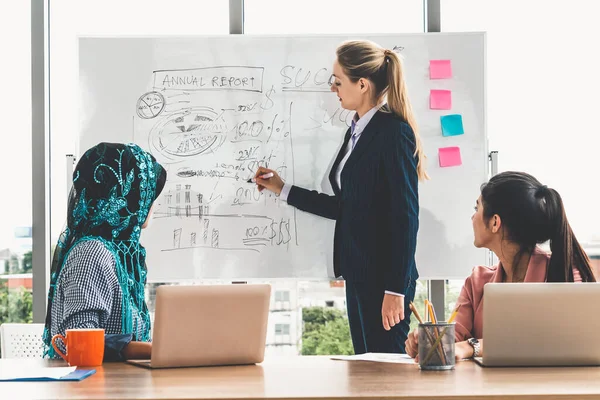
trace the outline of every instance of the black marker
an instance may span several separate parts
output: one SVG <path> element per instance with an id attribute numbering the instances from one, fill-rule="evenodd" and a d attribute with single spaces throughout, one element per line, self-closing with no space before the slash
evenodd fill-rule
<path id="1" fill-rule="evenodd" d="M 260 176 L 261 179 L 267 179 L 272 177 L 275 175 L 271 172 L 264 175 Z M 252 178 L 248 180 L 247 183 L 255 183 L 255 178 Z"/>

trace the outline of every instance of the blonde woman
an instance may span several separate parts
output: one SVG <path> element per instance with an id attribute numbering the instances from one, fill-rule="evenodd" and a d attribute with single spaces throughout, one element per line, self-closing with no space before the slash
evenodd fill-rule
<path id="1" fill-rule="evenodd" d="M 404 353 L 410 320 L 408 304 L 413 300 L 418 273 L 415 263 L 415 252 L 419 220 L 418 181 L 427 178 L 424 165 L 425 158 L 407 92 L 401 60 L 396 53 L 368 41 L 350 41 L 341 44 L 337 49 L 330 89 L 338 96 L 342 108 L 356 111 L 351 126 L 347 131 L 329 177 L 335 195 L 323 194 L 286 183 L 272 169 L 260 168 L 255 175 L 259 190 L 267 189 L 277 194 L 287 203 L 300 209 L 336 221 L 334 244 L 334 267 L 336 276 L 346 279 L 347 309 L 355 354 L 371 352 Z M 274 173 L 269 179 L 260 179 L 266 173 Z"/>

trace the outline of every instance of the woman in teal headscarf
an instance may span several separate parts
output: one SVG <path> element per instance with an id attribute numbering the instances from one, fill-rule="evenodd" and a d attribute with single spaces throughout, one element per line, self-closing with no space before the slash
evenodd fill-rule
<path id="1" fill-rule="evenodd" d="M 144 288 L 146 281 L 145 250 L 139 241 L 141 229 L 145 228 L 151 217 L 152 206 L 162 190 L 166 180 L 166 171 L 153 156 L 134 144 L 100 143 L 87 151 L 78 163 L 73 175 L 73 188 L 69 199 L 67 227 L 58 242 L 52 264 L 45 329 L 44 334 L 45 354 L 53 358 L 57 357 L 50 343 L 52 336 L 59 333 L 64 334 L 66 329 L 87 328 L 105 328 L 105 360 L 119 360 L 133 358 L 149 358 L 151 349 L 150 336 L 150 319 L 145 299 Z"/>

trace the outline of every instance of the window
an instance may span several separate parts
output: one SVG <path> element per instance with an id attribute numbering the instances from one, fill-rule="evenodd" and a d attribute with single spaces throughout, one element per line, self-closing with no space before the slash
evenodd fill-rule
<path id="1" fill-rule="evenodd" d="M 423 0 L 405 0 L 401 1 L 379 0 L 372 0 L 366 8 L 364 2 L 357 0 L 331 0 L 327 1 L 313 0 L 294 1 L 286 0 L 244 0 L 244 33 L 249 34 L 325 34 L 423 32 Z"/>
<path id="2" fill-rule="evenodd" d="M 290 325 L 288 324 L 275 324 L 275 334 L 278 335 L 289 335 L 290 333 Z"/>
<path id="3" fill-rule="evenodd" d="M 278 302 L 289 302 L 290 300 L 290 292 L 288 291 L 276 291 L 275 294 L 275 301 Z"/>
<path id="4" fill-rule="evenodd" d="M 277 283 L 273 282 L 270 282 L 274 289 L 274 291 L 272 311 L 276 312 L 280 312 L 287 311 L 296 312 L 290 300 L 291 297 L 290 290 L 286 290 L 295 287 L 295 282 L 291 281 L 278 281 Z"/>
<path id="5" fill-rule="evenodd" d="M 31 239 L 32 237 L 32 229 L 31 225 L 26 227 L 16 227 L 14 231 L 14 234 L 15 238 L 27 238 Z"/>
<path id="6" fill-rule="evenodd" d="M 0 184 L 3 194 L 0 199 L 0 324 L 7 322 L 17 322 L 28 323 L 32 322 L 31 228 L 32 224 L 32 187 L 31 78 L 31 9 L 29 1 L 13 1 L 0 5 L 0 46 L 6 56 L 0 66 L 0 75 L 6 78 L 3 85 L 4 96 L 0 96 L 0 108 L 3 112 L 3 129 L 5 141 L 0 148 Z"/>
<path id="7" fill-rule="evenodd" d="M 446 318 L 450 318 L 449 317 L 456 307 L 457 301 L 463 286 L 464 286 L 465 280 L 446 280 L 445 293 L 445 314 Z"/>
<path id="8" fill-rule="evenodd" d="M 429 299 L 428 286 L 428 280 L 418 280 L 417 282 L 414 300 L 415 307 L 422 318 L 426 318 L 425 308 L 424 303 L 425 299 Z M 417 329 L 419 322 L 415 316 L 411 315 L 410 324 L 410 331 Z"/>
<path id="9" fill-rule="evenodd" d="M 65 154 L 81 155 L 78 146 L 78 109 L 80 102 L 78 87 L 77 36 L 104 36 L 137 35 L 141 36 L 227 34 L 229 29 L 228 1 L 203 2 L 196 0 L 173 0 L 168 3 L 156 0 L 142 0 L 91 2 L 64 0 L 59 2 L 51 2 L 50 19 L 51 146 L 51 243 L 55 243 L 64 226 L 66 215 L 68 168 Z M 245 0 L 245 34 L 312 34 L 347 33 L 351 34 L 423 32 L 423 0 L 372 0 L 369 9 L 378 11 L 376 19 L 366 11 L 363 18 L 358 19 L 356 9 L 364 10 L 364 3 L 357 0 L 315 1 Z M 272 283 L 275 288 L 274 301 L 280 303 L 273 308 L 281 319 L 272 320 L 268 332 L 279 337 L 278 343 L 292 346 L 301 341 L 302 307 L 329 307 L 328 312 L 339 311 L 339 319 L 345 319 L 345 296 L 343 283 L 282 281 Z M 29 128 L 30 119 L 29 90 L 23 89 L 22 82 L 29 82 L 29 3 L 20 6 L 23 14 L 18 25 L 12 24 L 16 12 L 2 14 L 0 28 L 4 38 L 15 37 L 15 32 L 28 43 L 19 46 L 15 40 L 1 39 L 5 49 L 13 49 L 13 55 L 23 51 L 22 63 L 1 66 L 5 76 L 16 77 L 8 83 L 21 82 L 20 90 L 9 90 L 19 97 L 3 97 L 4 109 L 16 110 L 9 122 L 9 131 L 16 132 L 24 128 L 28 134 L 14 138 L 14 144 L 20 148 L 31 148 Z M 27 245 L 27 228 L 31 226 L 31 204 L 17 203 L 8 196 L 4 196 L 0 205 L 9 219 L 10 233 L 0 231 L 0 243 L 15 241 Z M 2 183 L 13 192 L 26 193 L 31 190 L 30 172 L 24 173 L 25 179 L 17 179 L 8 174 L 2 174 Z M 28 263 L 26 256 L 15 259 L 0 246 L 0 262 L 6 261 L 10 271 L 22 270 Z M 164 197 L 167 204 L 186 204 L 175 212 L 190 214 L 192 199 L 178 192 Z M 427 281 L 418 281 L 416 303 L 421 313 L 423 300 L 427 295 Z M 162 283 L 154 282 L 147 286 L 149 308 L 153 314 L 155 288 Z M 18 162 L 28 169 L 31 164 L 29 152 L 24 152 L 25 159 L 13 160 L 7 168 Z M 9 157 L 0 157 L 0 164 L 11 157 L 12 153 L 7 145 L 3 150 Z M 165 17 L 165 12 L 177 11 L 176 17 Z M 349 339 L 349 332 L 339 329 Z M 194 242 L 197 237 L 193 236 L 188 239 Z M 297 352 L 301 349 L 297 346 L 292 349 Z M 199 24 L 198 15 L 204 16 Z M 16 218 L 25 215 L 27 219 Z"/>
<path id="10" fill-rule="evenodd" d="M 54 245 L 63 229 L 66 220 L 67 196 L 67 169 L 66 154 L 78 154 L 78 129 L 79 123 L 77 117 L 79 111 L 77 40 L 78 36 L 109 36 L 130 35 L 142 36 L 224 34 L 229 33 L 229 5 L 227 1 L 171 0 L 167 2 L 155 0 L 108 0 L 97 2 L 74 0 L 50 1 L 50 77 L 51 89 L 50 93 L 51 113 L 51 195 L 52 213 L 51 240 Z M 29 75 L 28 64 L 20 70 Z M 14 29 L 4 36 L 15 37 Z M 11 20 L 10 13 L 5 13 L 6 20 Z M 19 93 L 29 93 L 21 87 Z M 30 35 L 28 26 L 25 34 Z M 29 47 L 21 46 L 18 51 Z"/>
<path id="11" fill-rule="evenodd" d="M 561 194 L 569 221 L 578 239 L 592 257 L 597 254 L 600 243 L 600 229 L 597 223 L 600 218 L 600 210 L 595 201 L 600 193 L 597 183 L 598 163 L 597 151 L 600 146 L 600 137 L 596 132 L 596 116 L 599 103 L 595 93 L 600 92 L 600 82 L 594 76 L 596 61 L 597 16 L 600 12 L 600 3 L 586 0 L 549 2 L 541 0 L 516 1 L 441 0 L 442 31 L 487 31 L 487 119 L 490 149 L 499 151 L 499 171 L 512 170 L 526 171 Z M 456 298 L 463 282 L 450 281 L 451 288 L 446 297 L 448 303 Z"/>
<path id="12" fill-rule="evenodd" d="M 593 68 L 596 63 L 597 16 L 600 12 L 600 3 L 583 0 L 567 2 L 561 1 L 551 2 L 540 0 L 516 1 L 441 0 L 442 31 L 487 31 L 487 46 L 488 130 L 490 149 L 499 151 L 499 170 L 521 170 L 531 173 L 543 183 L 556 189 L 562 196 L 569 220 L 576 235 L 581 242 L 587 244 L 600 241 L 600 229 L 597 223 L 600 218 L 600 211 L 596 200 L 600 192 L 596 183 L 598 170 L 597 151 L 600 146 L 600 137 L 596 132 L 596 116 L 599 103 L 595 95 L 600 89 L 600 81 L 594 78 Z"/>

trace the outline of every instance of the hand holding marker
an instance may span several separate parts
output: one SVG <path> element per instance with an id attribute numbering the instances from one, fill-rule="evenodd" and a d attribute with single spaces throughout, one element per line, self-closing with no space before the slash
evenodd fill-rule
<path id="1" fill-rule="evenodd" d="M 255 182 L 257 186 L 258 191 L 261 192 L 266 189 L 273 193 L 277 196 L 279 196 L 285 185 L 284 182 L 275 170 L 273 170 L 263 167 L 259 167 L 255 173 L 253 179 L 248 182 Z"/>
<path id="2" fill-rule="evenodd" d="M 275 175 L 271 172 L 266 174 L 265 174 L 259 177 L 261 179 L 267 179 L 272 177 Z M 251 178 L 246 182 L 249 183 L 254 183 L 256 182 L 255 178 Z"/>

